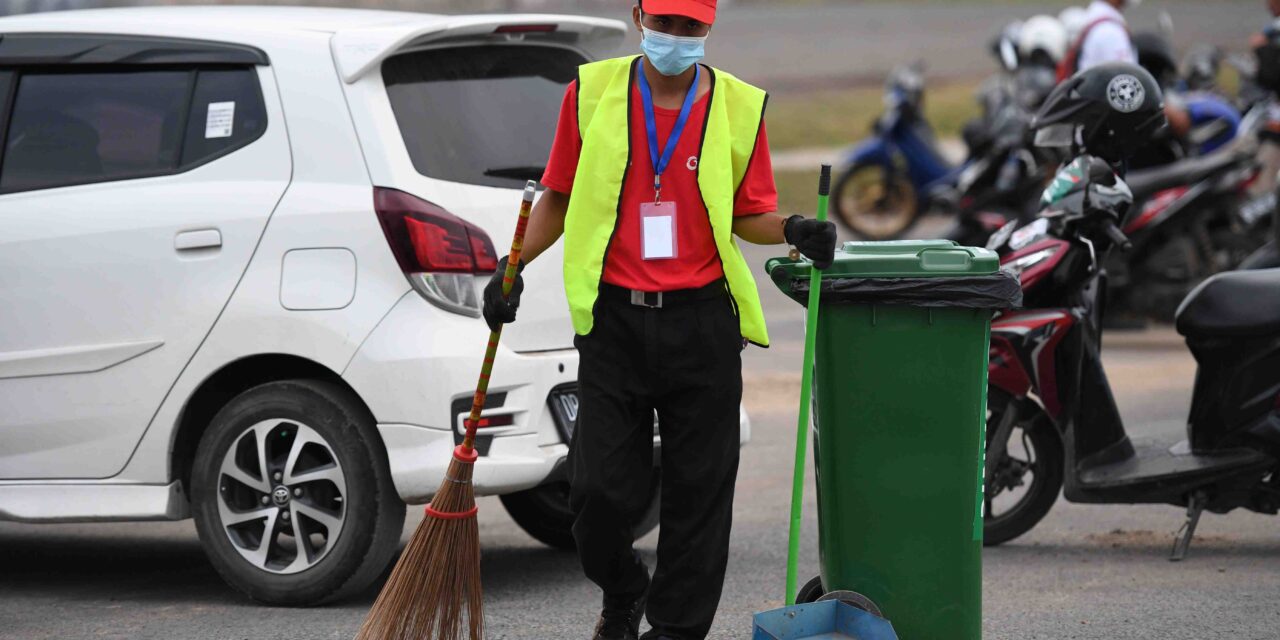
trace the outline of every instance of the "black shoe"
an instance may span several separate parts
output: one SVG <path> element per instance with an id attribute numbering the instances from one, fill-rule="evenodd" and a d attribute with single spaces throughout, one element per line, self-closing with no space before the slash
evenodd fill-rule
<path id="1" fill-rule="evenodd" d="M 639 627 L 645 611 L 646 595 L 643 594 L 637 598 L 612 598 L 607 595 L 604 599 L 604 606 L 593 636 L 593 640 L 637 640 Z"/>

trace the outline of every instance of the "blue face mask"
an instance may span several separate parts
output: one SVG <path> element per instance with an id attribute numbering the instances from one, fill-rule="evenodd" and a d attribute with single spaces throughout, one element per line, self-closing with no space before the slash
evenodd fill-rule
<path id="1" fill-rule="evenodd" d="M 641 50 L 658 71 L 666 76 L 678 76 L 704 57 L 706 36 L 700 37 L 680 37 L 658 32 L 642 27 L 644 35 L 641 42 Z"/>

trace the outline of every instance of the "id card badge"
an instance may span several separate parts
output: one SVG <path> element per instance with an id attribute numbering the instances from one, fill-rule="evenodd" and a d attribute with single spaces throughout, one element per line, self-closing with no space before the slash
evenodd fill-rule
<path id="1" fill-rule="evenodd" d="M 643 260 L 657 260 L 672 259 L 678 257 L 678 247 L 676 225 L 676 202 L 648 202 L 640 204 L 642 253 Z"/>

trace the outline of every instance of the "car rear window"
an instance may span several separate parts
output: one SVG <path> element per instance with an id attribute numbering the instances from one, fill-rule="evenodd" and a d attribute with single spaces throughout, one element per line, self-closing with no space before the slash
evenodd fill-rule
<path id="1" fill-rule="evenodd" d="M 255 69 L 233 69 L 85 72 L 19 70 L 0 163 L 0 193 L 163 175 L 182 172 L 254 141 L 266 128 L 265 110 Z"/>
<path id="2" fill-rule="evenodd" d="M 389 58 L 381 67 L 390 102 L 414 169 L 427 177 L 463 183 L 499 187 L 521 187 L 526 179 L 540 180 L 554 137 L 559 107 L 566 86 L 575 79 L 578 66 L 587 60 L 567 49 L 532 45 L 462 47 L 406 53 Z"/>

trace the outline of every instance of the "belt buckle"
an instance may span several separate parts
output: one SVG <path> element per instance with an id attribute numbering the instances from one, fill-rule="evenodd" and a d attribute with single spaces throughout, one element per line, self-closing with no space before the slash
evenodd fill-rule
<path id="1" fill-rule="evenodd" d="M 632 305 L 650 308 L 663 308 L 663 292 L 647 292 L 636 290 L 630 290 L 630 300 Z M 650 296 L 654 303 L 646 301 Z"/>

